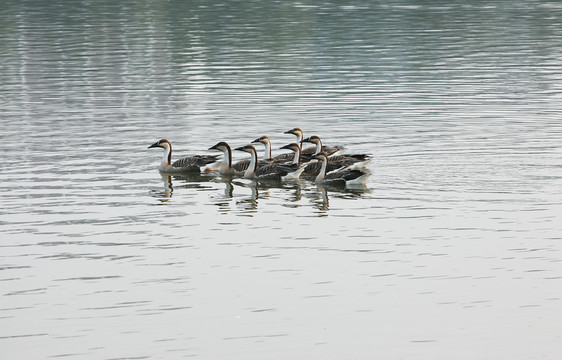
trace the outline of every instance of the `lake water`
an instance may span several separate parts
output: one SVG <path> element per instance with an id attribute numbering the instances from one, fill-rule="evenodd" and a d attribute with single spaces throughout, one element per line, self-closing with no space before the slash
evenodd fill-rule
<path id="1" fill-rule="evenodd" d="M 330 1 L 155 1 L 1 2 L 0 98 L 2 132 L 0 194 L 0 357 L 4 359 L 361 359 L 559 359 L 562 347 L 562 5 L 556 1 Z M 243 180 L 225 181 L 213 175 L 166 179 L 156 171 L 163 152 L 146 147 L 163 137 L 174 144 L 174 157 L 202 153 L 220 140 L 239 147 L 261 135 L 269 135 L 275 151 L 295 138 L 282 132 L 301 127 L 306 135 L 319 135 L 326 144 L 344 144 L 350 152 L 372 154 L 371 176 L 365 188 L 346 191 L 326 190 L 306 181 L 269 187 Z"/>

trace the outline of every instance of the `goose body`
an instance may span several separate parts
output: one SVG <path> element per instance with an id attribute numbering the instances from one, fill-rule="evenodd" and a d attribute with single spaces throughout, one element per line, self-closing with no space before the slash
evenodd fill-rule
<path id="1" fill-rule="evenodd" d="M 236 150 L 243 151 L 250 154 L 250 163 L 244 174 L 244 178 L 258 180 L 280 181 L 286 179 L 298 179 L 301 173 L 304 169 L 297 166 L 285 165 L 272 162 L 263 164 L 259 166 L 257 158 L 257 151 L 253 145 L 250 144 L 245 146 L 234 149 Z"/>
<path id="2" fill-rule="evenodd" d="M 200 172 L 202 167 L 206 166 L 206 165 L 217 161 L 217 157 L 213 155 L 195 155 L 182 158 L 172 163 L 171 161 L 172 151 L 172 144 L 166 139 L 161 139 L 147 148 L 163 148 L 164 152 L 162 160 L 159 167 L 160 171 L 165 173 L 174 174 L 189 173 Z"/>
<path id="3" fill-rule="evenodd" d="M 220 142 L 209 148 L 209 150 L 217 150 L 223 152 L 223 158 L 218 170 L 219 174 L 225 176 L 234 176 L 239 177 L 243 176 L 245 170 L 242 166 L 238 165 L 236 167 L 232 165 L 232 151 L 229 145 L 225 142 Z"/>
<path id="4" fill-rule="evenodd" d="M 342 168 L 331 172 L 327 172 L 329 158 L 326 153 L 322 152 L 316 155 L 315 154 L 315 159 L 319 160 L 321 164 L 321 169 L 315 180 L 316 184 L 321 184 L 338 186 L 361 185 L 365 183 L 370 174 L 366 169 L 360 169 L 349 167 Z"/>
<path id="5" fill-rule="evenodd" d="M 329 156 L 334 154 L 337 152 L 343 151 L 343 146 L 324 146 L 321 142 L 319 146 L 302 149 L 302 143 L 304 142 L 303 131 L 299 128 L 293 128 L 293 129 L 286 131 L 285 134 L 291 134 L 295 135 L 297 139 L 297 143 L 300 145 L 302 150 L 301 155 L 303 158 L 303 160 L 310 160 L 317 154 L 321 151 L 323 151 Z"/>

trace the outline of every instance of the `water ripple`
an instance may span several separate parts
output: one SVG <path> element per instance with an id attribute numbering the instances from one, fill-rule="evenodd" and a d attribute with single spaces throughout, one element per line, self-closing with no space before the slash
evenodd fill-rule
<path id="1" fill-rule="evenodd" d="M 467 358 L 505 358 L 555 358 L 560 353 L 559 330 L 562 188 L 560 22 L 562 6 L 554 1 L 494 1 L 483 3 L 355 2 L 209 2 L 201 0 L 165 3 L 129 0 L 116 2 L 6 2 L 0 17 L 3 33 L 0 71 L 3 138 L 0 187 L 2 317 L 2 356 L 8 358 L 66 357 L 89 359 L 118 359 L 166 357 L 237 358 L 292 357 L 319 358 L 409 358 L 439 358 L 444 353 L 462 354 Z M 283 132 L 295 126 L 322 138 L 325 144 L 345 144 L 349 152 L 373 154 L 372 176 L 364 189 L 325 188 L 308 181 L 271 186 L 242 180 L 227 181 L 211 173 L 185 177 L 161 177 L 156 169 L 162 155 L 146 148 L 157 139 L 169 138 L 174 145 L 174 159 L 190 154 L 207 154 L 209 147 L 222 140 L 239 147 L 261 135 L 270 135 L 276 155 L 279 147 L 295 140 Z"/>

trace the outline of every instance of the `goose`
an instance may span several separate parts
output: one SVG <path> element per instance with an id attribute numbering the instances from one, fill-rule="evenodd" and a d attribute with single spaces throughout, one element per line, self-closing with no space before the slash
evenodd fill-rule
<path id="1" fill-rule="evenodd" d="M 262 136 L 252 141 L 252 144 L 256 143 L 260 143 L 264 145 L 265 149 L 264 156 L 264 160 L 268 161 L 281 162 L 286 162 L 291 161 L 292 157 L 290 153 L 282 154 L 272 157 L 271 152 L 271 143 L 269 137 L 265 135 Z"/>
<path id="2" fill-rule="evenodd" d="M 343 147 L 339 147 L 340 149 L 331 155 L 327 153 L 332 163 L 337 162 L 341 162 L 341 165 L 350 165 L 354 163 L 367 161 L 370 160 L 370 155 L 364 154 L 339 154 L 343 151 Z M 303 142 L 309 142 L 315 144 L 316 146 L 314 155 L 316 155 L 322 151 L 323 147 L 321 139 L 317 136 L 312 136 L 303 140 Z"/>
<path id="3" fill-rule="evenodd" d="M 358 154 L 356 155 L 335 155 L 329 157 L 330 161 L 327 165 L 327 172 L 333 171 L 342 167 L 346 167 L 359 162 L 366 161 L 370 156 L 362 154 Z M 304 169 L 302 173 L 302 177 L 315 177 L 319 174 L 322 167 L 322 162 L 314 161 L 304 165 Z M 280 148 L 290 150 L 294 152 L 293 163 L 291 164 L 301 164 L 301 149 L 299 145 L 295 143 L 291 143 Z"/>
<path id="4" fill-rule="evenodd" d="M 187 173 L 200 172 L 202 167 L 217 161 L 217 156 L 213 155 L 195 155 L 182 158 L 172 163 L 171 161 L 172 151 L 172 144 L 166 139 L 162 139 L 147 147 L 150 148 L 164 148 L 164 154 L 161 162 L 159 168 L 161 172 L 173 174 Z"/>
<path id="5" fill-rule="evenodd" d="M 366 180 L 370 176 L 370 172 L 366 169 L 361 169 L 350 167 L 344 167 L 331 172 L 327 172 L 329 157 L 325 152 L 321 152 L 315 156 L 315 159 L 319 160 L 321 164 L 321 169 L 315 180 L 317 184 L 340 186 L 359 185 L 365 184 Z"/>
<path id="6" fill-rule="evenodd" d="M 227 176 L 234 176 L 239 177 L 243 176 L 245 169 L 238 165 L 236 166 L 232 164 L 232 151 L 229 145 L 225 142 L 222 141 L 209 148 L 209 150 L 217 150 L 223 152 L 223 158 L 220 166 L 218 171 L 220 175 Z"/>
<path id="7" fill-rule="evenodd" d="M 314 156 L 323 151 L 329 156 L 332 156 L 340 154 L 344 150 L 343 146 L 328 146 L 330 147 L 323 146 L 321 139 L 317 136 L 314 135 L 302 140 L 302 142 L 307 142 L 315 144 L 315 147 L 313 155 Z M 330 151 L 325 151 L 328 149 Z"/>
<path id="8" fill-rule="evenodd" d="M 244 173 L 244 178 L 248 179 L 278 181 L 285 179 L 298 179 L 301 173 L 304 169 L 297 166 L 285 165 L 274 163 L 269 163 L 258 166 L 257 155 L 257 151 L 253 145 L 249 144 L 242 147 L 236 148 L 235 150 L 246 152 L 250 154 L 250 165 Z"/>
<path id="9" fill-rule="evenodd" d="M 317 148 L 309 147 L 311 148 L 306 148 L 302 150 L 301 156 L 306 160 L 310 160 L 319 152 Z M 325 152 L 328 155 L 332 155 L 339 151 L 343 151 L 343 146 L 327 146 L 320 144 L 320 150 Z M 297 139 L 297 143 L 300 144 L 302 149 L 303 136 L 303 131 L 299 128 L 294 128 L 283 133 L 287 134 L 291 134 L 295 135 Z"/>

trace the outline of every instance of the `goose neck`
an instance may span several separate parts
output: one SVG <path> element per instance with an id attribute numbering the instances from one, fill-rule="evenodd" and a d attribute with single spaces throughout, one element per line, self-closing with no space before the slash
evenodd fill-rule
<path id="1" fill-rule="evenodd" d="M 271 158 L 271 142 L 268 140 L 264 142 L 265 147 L 265 151 L 264 155 L 266 160 L 270 160 Z"/>
<path id="2" fill-rule="evenodd" d="M 256 151 L 250 151 L 250 155 L 251 155 L 250 159 L 250 163 L 244 174 L 245 179 L 246 178 L 249 178 L 253 176 L 255 173 L 257 169 L 257 155 Z"/>
<path id="3" fill-rule="evenodd" d="M 164 152 L 161 164 L 161 167 L 165 167 L 171 165 L 171 158 L 172 152 L 171 143 L 170 145 L 169 143 L 164 146 Z"/>
<path id="4" fill-rule="evenodd" d="M 314 155 L 315 155 L 319 154 L 322 150 L 322 143 L 320 139 L 318 138 L 315 143 L 316 147 Z"/>
<path id="5" fill-rule="evenodd" d="M 231 149 L 226 147 L 223 151 L 223 159 L 221 164 L 219 168 L 219 173 L 221 174 L 225 174 L 231 167 L 232 160 L 232 156 Z"/>
<path id="6" fill-rule="evenodd" d="M 295 153 L 294 151 L 294 156 L 292 164 L 294 164 L 299 165 L 301 161 L 301 151 L 300 146 L 297 146 L 296 149 Z"/>
<path id="7" fill-rule="evenodd" d="M 316 182 L 320 182 L 321 181 L 325 178 L 327 169 L 327 162 L 328 162 L 327 158 L 323 156 L 321 160 L 321 168 L 319 173 L 316 178 Z"/>

